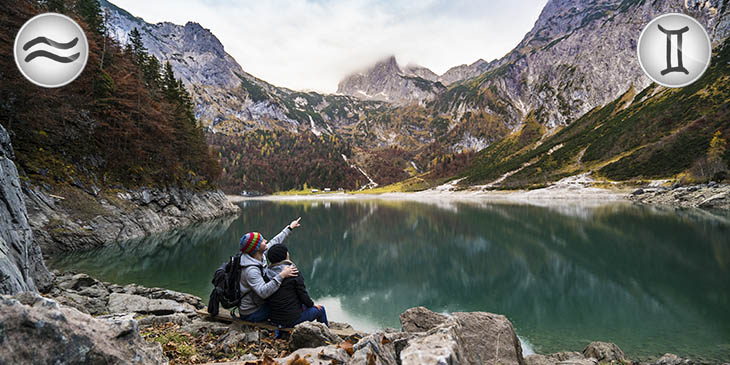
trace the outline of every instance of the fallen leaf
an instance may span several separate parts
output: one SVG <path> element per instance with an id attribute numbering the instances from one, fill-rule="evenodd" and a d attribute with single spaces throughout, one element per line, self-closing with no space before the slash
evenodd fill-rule
<path id="1" fill-rule="evenodd" d="M 286 364 L 289 365 L 311 365 L 311 363 L 304 358 L 299 358 L 301 357 L 297 354 L 294 358 L 289 360 Z"/>
<path id="2" fill-rule="evenodd" d="M 354 348 L 353 344 L 347 341 L 344 341 L 339 344 L 339 347 L 346 351 L 348 354 L 348 355 L 352 356 L 354 353 Z"/>

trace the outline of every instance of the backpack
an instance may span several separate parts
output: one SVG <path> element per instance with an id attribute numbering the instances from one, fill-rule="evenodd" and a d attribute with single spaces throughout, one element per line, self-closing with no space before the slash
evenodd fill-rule
<path id="1" fill-rule="evenodd" d="M 212 281 L 214 287 L 210 295 L 208 306 L 208 313 L 212 316 L 216 316 L 219 312 L 219 305 L 225 309 L 234 308 L 239 306 L 243 297 L 253 291 L 249 290 L 246 294 L 242 295 L 240 289 L 241 272 L 242 268 L 252 266 L 259 266 L 262 276 L 265 282 L 269 281 L 263 271 L 263 266 L 259 265 L 247 265 L 243 267 L 240 264 L 241 255 L 240 253 L 235 256 L 229 258 L 214 274 Z"/>

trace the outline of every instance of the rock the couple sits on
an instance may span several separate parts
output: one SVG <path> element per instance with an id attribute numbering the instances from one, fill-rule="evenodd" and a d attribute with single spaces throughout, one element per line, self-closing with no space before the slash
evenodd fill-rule
<path id="1" fill-rule="evenodd" d="M 269 320 L 273 323 L 282 327 L 292 327 L 302 322 L 315 320 L 328 325 L 325 309 L 322 305 L 315 305 L 307 293 L 303 278 L 299 275 L 298 270 L 291 260 L 287 247 L 283 243 L 289 233 L 300 226 L 301 217 L 292 222 L 268 242 L 259 232 L 251 232 L 244 235 L 240 241 L 240 249 L 242 253 L 240 262 L 241 268 L 240 288 L 242 296 L 239 312 L 241 319 L 252 322 L 261 322 Z M 263 259 L 267 257 L 268 265 Z"/>

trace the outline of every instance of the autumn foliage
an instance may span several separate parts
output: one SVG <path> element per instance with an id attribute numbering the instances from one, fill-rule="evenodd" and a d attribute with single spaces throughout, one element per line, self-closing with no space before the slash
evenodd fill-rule
<path id="1" fill-rule="evenodd" d="M 317 136 L 309 132 L 294 133 L 283 131 L 256 130 L 241 136 L 229 136 L 221 134 L 211 134 L 208 138 L 209 143 L 217 149 L 224 173 L 220 181 L 221 188 L 226 191 L 236 193 L 246 190 L 269 193 L 308 187 L 338 189 L 355 189 L 366 183 L 368 179 L 344 160 L 342 155 L 352 156 L 350 146 L 338 137 L 330 135 Z"/>
<path id="2" fill-rule="evenodd" d="M 16 154 L 16 161 L 30 178 L 47 183 L 68 183 L 79 180 L 101 186 L 121 185 L 131 187 L 143 185 L 205 187 L 220 176 L 220 167 L 206 144 L 204 133 L 195 120 L 189 95 L 180 81 L 175 79 L 171 69 L 163 69 L 159 62 L 143 50 L 128 46 L 123 47 L 104 34 L 103 22 L 96 0 L 50 1 L 42 5 L 32 1 L 13 0 L 0 3 L 0 123 L 9 130 Z M 85 29 L 89 43 L 89 58 L 84 72 L 68 86 L 54 89 L 41 88 L 30 83 L 19 72 L 14 62 L 12 49 L 15 35 L 23 23 L 35 15 L 49 10 L 50 5 L 74 19 Z"/>

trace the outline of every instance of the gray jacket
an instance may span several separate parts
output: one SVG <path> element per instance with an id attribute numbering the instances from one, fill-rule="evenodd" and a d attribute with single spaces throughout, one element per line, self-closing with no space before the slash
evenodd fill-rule
<path id="1" fill-rule="evenodd" d="M 260 267 L 264 267 L 265 271 L 266 259 L 260 261 L 247 254 L 242 254 L 240 262 L 242 267 L 240 283 L 240 289 L 243 296 L 239 309 L 240 314 L 243 316 L 251 314 L 258 310 L 264 303 L 264 299 L 268 298 L 272 294 L 281 286 L 282 279 L 280 275 L 275 275 L 269 282 L 265 282 Z M 268 242 L 268 247 L 265 255 L 270 247 L 282 243 L 292 230 L 287 226 L 277 235 Z"/>

